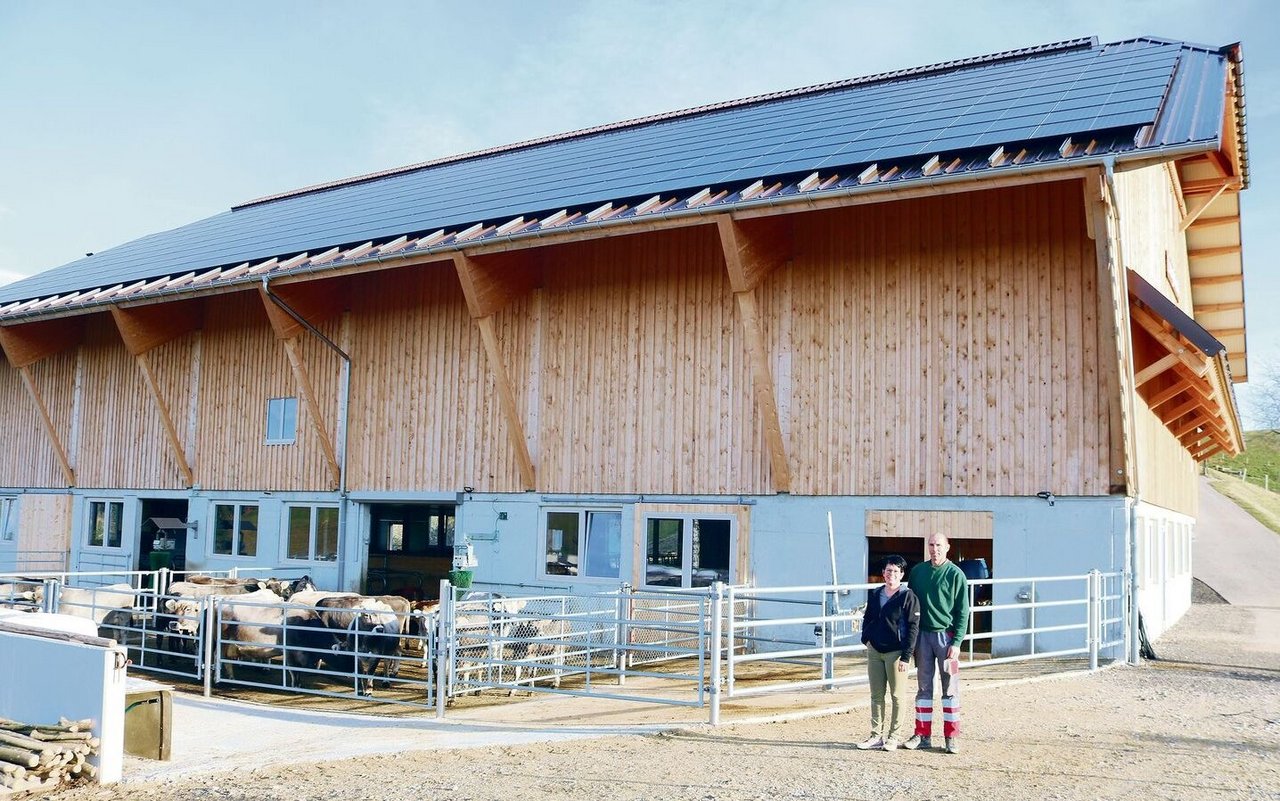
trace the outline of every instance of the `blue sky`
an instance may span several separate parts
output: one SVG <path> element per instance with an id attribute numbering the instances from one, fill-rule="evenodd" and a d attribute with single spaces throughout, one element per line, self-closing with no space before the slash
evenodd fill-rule
<path id="1" fill-rule="evenodd" d="M 622 119 L 867 74 L 1089 35 L 1110 41 L 1146 34 L 1213 45 L 1243 42 L 1252 185 L 1242 196 L 1250 369 L 1255 385 L 1270 363 L 1280 368 L 1280 318 L 1258 310 L 1280 308 L 1280 280 L 1270 262 L 1280 248 L 1280 35 L 1280 15 L 1264 2 L 997 3 L 993 2 L 570 2 L 242 2 L 65 2 L 61 0 L 0 0 L 0 284 L 142 236 L 209 216 L 246 200 L 300 186 Z M 1249 409 L 1248 388 L 1239 389 L 1245 412 Z"/>

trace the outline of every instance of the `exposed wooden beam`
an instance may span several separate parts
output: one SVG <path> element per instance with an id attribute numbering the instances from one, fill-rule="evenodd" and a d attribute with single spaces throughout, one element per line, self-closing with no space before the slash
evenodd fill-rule
<path id="1" fill-rule="evenodd" d="M 529 490 L 536 490 L 536 473 L 517 404 L 513 387 L 503 362 L 492 315 L 475 319 L 476 320 L 493 374 L 500 404 L 524 489 Z"/>
<path id="2" fill-rule="evenodd" d="M 452 258 L 470 314 L 477 324 L 498 395 L 499 403 L 524 490 L 536 490 L 536 472 L 512 382 L 503 359 L 497 336 L 493 315 L 513 300 L 532 290 L 540 280 L 539 266 L 530 253 L 515 253 L 496 256 L 472 257 L 456 251 Z"/>
<path id="3" fill-rule="evenodd" d="M 1145 367 L 1136 374 L 1134 380 L 1135 388 L 1139 388 L 1171 368 L 1179 362 L 1179 358 L 1174 354 L 1166 354 L 1164 357 Z"/>
<path id="4" fill-rule="evenodd" d="M 1163 326 L 1162 322 L 1141 306 L 1135 305 L 1131 307 L 1131 316 L 1138 325 L 1155 339 L 1170 353 L 1176 355 L 1181 362 L 1198 375 L 1202 376 L 1207 372 L 1208 363 L 1193 347 L 1185 344 Z"/>
<path id="5" fill-rule="evenodd" d="M 1179 230 L 1186 232 L 1196 221 L 1222 193 L 1232 186 L 1232 182 L 1222 181 L 1215 189 L 1204 194 L 1194 195 L 1194 200 L 1187 203 L 1187 210 L 1180 223 Z M 1238 190 L 1240 183 L 1236 182 L 1234 187 Z M 1187 186 L 1184 182 L 1184 191 Z"/>
<path id="6" fill-rule="evenodd" d="M 110 307 L 110 312 L 127 350 L 136 357 L 201 327 L 202 321 L 203 302 L 200 298 L 142 305 L 124 308 L 114 305 Z"/>
<path id="7" fill-rule="evenodd" d="M 1195 304 L 1194 309 L 1196 314 L 1226 311 L 1234 311 L 1241 310 L 1245 307 L 1243 301 L 1228 302 L 1211 304 Z"/>
<path id="8" fill-rule="evenodd" d="M 717 225 L 731 287 L 734 292 L 753 291 L 767 275 L 790 258 L 792 250 L 792 239 L 790 222 L 784 218 L 769 218 L 744 223 L 733 219 L 726 214 L 716 217 Z"/>
<path id="9" fill-rule="evenodd" d="M 1227 275 L 1221 275 L 1194 277 L 1191 278 L 1191 286 L 1194 288 L 1201 287 L 1227 285 L 1244 283 L 1242 274 L 1229 274 Z"/>
<path id="10" fill-rule="evenodd" d="M 1204 402 L 1200 397 L 1194 397 L 1182 404 L 1169 410 L 1162 414 L 1158 415 L 1164 425 L 1168 428 L 1179 419 L 1189 413 L 1202 406 Z"/>
<path id="11" fill-rule="evenodd" d="M 1187 251 L 1188 258 L 1193 260 L 1211 258 L 1226 255 L 1237 255 L 1241 253 L 1242 249 L 1240 245 L 1232 245 L 1234 246 L 1212 247 L 1195 249 L 1191 249 Z"/>
<path id="12" fill-rule="evenodd" d="M 186 487 L 192 487 L 195 483 L 193 471 L 188 462 L 169 409 L 157 380 L 152 371 L 146 351 L 134 354 L 135 360 L 144 379 L 145 384 L 160 415 L 162 424 L 173 455 Z"/>
<path id="13" fill-rule="evenodd" d="M 451 255 L 472 318 L 478 319 L 490 316 L 534 289 L 540 283 L 541 275 L 538 258 L 530 251 L 487 256 L 471 256 L 460 251 Z"/>
<path id="14" fill-rule="evenodd" d="M 1193 383 L 1190 379 L 1182 378 L 1154 395 L 1147 399 L 1148 406 L 1153 410 L 1176 397 L 1191 388 Z"/>
<path id="15" fill-rule="evenodd" d="M 338 316 L 345 310 L 347 303 L 347 280 L 326 279 L 284 284 L 272 283 L 270 291 L 313 326 Z M 265 289 L 259 284 L 258 290 L 274 332 L 279 339 L 284 340 L 294 338 L 305 332 L 307 328 L 268 296 Z"/>
<path id="16" fill-rule="evenodd" d="M 1239 190 L 1242 182 L 1237 178 L 1229 177 L 1216 177 L 1212 178 L 1182 181 L 1182 190 L 1184 195 L 1194 195 L 1211 194 L 1216 196 L 1226 190 Z"/>
<path id="17" fill-rule="evenodd" d="M 332 435 L 329 431 L 300 353 L 297 338 L 293 337 L 281 340 L 289 360 L 299 390 L 308 411 L 308 416 L 321 447 L 330 474 L 331 488 L 336 489 L 340 486 L 341 472 Z M 267 303 L 272 304 L 268 298 Z"/>
<path id="18" fill-rule="evenodd" d="M 1242 335 L 1246 333 L 1246 329 L 1242 327 L 1236 328 L 1206 329 L 1216 338 L 1230 337 Z"/>
<path id="19" fill-rule="evenodd" d="M 776 391 L 768 361 L 768 351 L 760 321 L 753 291 L 734 292 L 742 320 L 752 373 L 753 386 L 757 408 L 763 418 L 763 426 L 770 457 L 773 487 L 778 492 L 790 492 L 791 482 L 789 463 L 781 430 Z"/>
<path id="20" fill-rule="evenodd" d="M 1232 216 L 1205 218 L 1198 218 L 1194 220 L 1182 230 L 1198 230 L 1229 225 L 1239 225 L 1239 216 L 1233 214 Z"/>
<path id="21" fill-rule="evenodd" d="M 57 432 L 47 407 L 31 373 L 28 365 L 17 367 L 28 394 L 36 406 L 44 429 L 55 452 L 68 487 L 74 487 L 76 483 L 75 473 L 72 467 L 66 450 Z"/>
<path id="22" fill-rule="evenodd" d="M 72 317 L 0 326 L 0 345 L 9 361 L 16 368 L 26 367 L 78 344 L 82 337 L 84 317 Z"/>

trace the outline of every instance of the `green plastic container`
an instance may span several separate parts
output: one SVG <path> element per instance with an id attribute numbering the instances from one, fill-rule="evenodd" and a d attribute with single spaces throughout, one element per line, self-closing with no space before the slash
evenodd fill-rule
<path id="1" fill-rule="evenodd" d="M 469 570 L 451 570 L 449 574 L 449 582 L 457 589 L 461 589 L 465 590 L 471 588 L 473 576 L 473 571 Z"/>
<path id="2" fill-rule="evenodd" d="M 158 570 L 162 568 L 167 568 L 171 567 L 172 555 L 171 551 L 152 551 L 149 555 L 150 570 Z"/>

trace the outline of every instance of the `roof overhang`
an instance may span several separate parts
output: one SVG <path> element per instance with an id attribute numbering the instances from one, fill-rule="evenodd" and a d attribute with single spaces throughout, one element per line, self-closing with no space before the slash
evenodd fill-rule
<path id="1" fill-rule="evenodd" d="M 1128 270 L 1127 275 L 1134 349 L 1134 384 L 1136 392 L 1195 460 L 1201 461 L 1219 452 L 1235 455 L 1243 451 L 1243 439 L 1226 347 L 1212 334 L 1133 270 Z"/>

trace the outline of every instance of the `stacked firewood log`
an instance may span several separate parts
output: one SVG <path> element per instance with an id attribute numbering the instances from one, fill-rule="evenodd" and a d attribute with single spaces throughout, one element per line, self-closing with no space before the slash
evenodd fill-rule
<path id="1" fill-rule="evenodd" d="M 0 794 L 52 789 L 92 782 L 97 769 L 86 761 L 97 752 L 101 742 L 91 734 L 91 721 L 71 721 L 63 718 L 57 725 L 34 725 L 0 718 Z"/>

